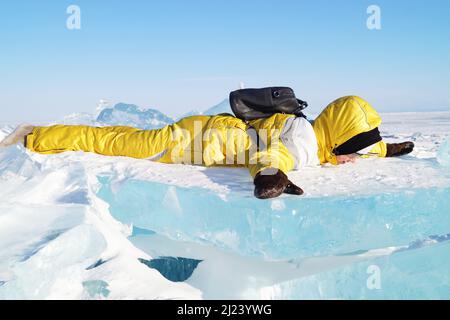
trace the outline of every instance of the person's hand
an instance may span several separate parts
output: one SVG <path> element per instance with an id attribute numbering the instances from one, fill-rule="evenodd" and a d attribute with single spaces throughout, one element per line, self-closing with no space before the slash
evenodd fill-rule
<path id="1" fill-rule="evenodd" d="M 254 194 L 256 198 L 263 199 L 275 198 L 284 193 L 295 195 L 301 195 L 304 193 L 302 189 L 290 181 L 287 177 L 281 170 L 275 169 L 266 169 L 265 171 L 257 174 L 254 180 L 255 187 Z"/>
<path id="2" fill-rule="evenodd" d="M 386 144 L 387 148 L 387 152 L 386 157 L 396 157 L 408 154 L 412 152 L 414 148 L 414 143 L 409 141 L 406 141 L 408 142 L 390 144 L 388 143 Z"/>

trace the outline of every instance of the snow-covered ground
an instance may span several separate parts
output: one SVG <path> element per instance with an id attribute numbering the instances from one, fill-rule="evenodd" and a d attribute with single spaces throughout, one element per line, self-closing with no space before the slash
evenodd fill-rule
<path id="1" fill-rule="evenodd" d="M 415 152 L 402 158 L 361 160 L 357 163 L 335 167 L 327 166 L 289 173 L 290 178 L 306 191 L 303 197 L 283 196 L 275 200 L 261 201 L 253 198 L 253 183 L 247 170 L 159 164 L 141 160 L 81 153 L 67 153 L 49 156 L 31 153 L 20 146 L 0 150 L 0 298 L 61 299 L 142 299 L 261 298 L 266 299 L 341 298 L 450 298 L 450 180 L 448 161 L 449 145 L 442 146 L 450 131 L 450 112 L 383 114 L 382 136 L 389 142 L 412 140 L 416 145 Z M 94 120 L 90 115 L 70 116 L 60 122 L 108 125 L 123 123 L 148 128 L 170 121 L 163 114 L 123 106 L 103 112 Z M 0 140 L 13 130 L 11 126 L 0 128 Z M 380 281 L 376 288 L 369 283 L 376 275 Z M 158 121 L 147 118 L 156 115 Z"/>

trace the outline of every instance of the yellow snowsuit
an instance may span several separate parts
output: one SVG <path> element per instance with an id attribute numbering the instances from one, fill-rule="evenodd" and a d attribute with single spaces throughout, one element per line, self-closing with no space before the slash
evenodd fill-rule
<path id="1" fill-rule="evenodd" d="M 187 117 L 162 129 L 146 130 L 122 126 L 101 127 L 58 125 L 46 127 L 35 127 L 32 133 L 27 136 L 26 146 L 29 150 L 44 154 L 53 154 L 69 151 L 85 151 L 110 156 L 123 156 L 156 161 L 163 163 L 181 163 L 211 166 L 227 165 L 248 167 L 252 176 L 267 168 L 276 168 L 286 173 L 294 168 L 294 158 L 280 140 L 280 136 L 287 119 L 295 116 L 283 114 L 275 114 L 269 118 L 254 120 L 247 123 L 237 118 L 227 115 Z M 376 112 L 367 102 L 357 97 L 344 97 L 329 105 L 316 120 L 313 127 L 318 141 L 319 149 L 318 155 L 322 164 L 328 162 L 336 164 L 336 159 L 331 150 L 336 146 L 343 143 L 357 134 L 371 130 L 380 124 L 381 120 Z M 386 155 L 385 143 L 379 143 L 373 152 L 377 152 L 381 157 Z M 259 149 L 255 142 L 259 140 Z"/>

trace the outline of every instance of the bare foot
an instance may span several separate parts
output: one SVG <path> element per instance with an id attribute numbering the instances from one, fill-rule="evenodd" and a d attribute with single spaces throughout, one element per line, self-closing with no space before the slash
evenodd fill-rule
<path id="1" fill-rule="evenodd" d="M 20 143 L 24 143 L 25 136 L 31 133 L 33 130 L 35 126 L 27 124 L 21 124 L 8 136 L 2 141 L 0 143 L 0 147 L 6 147 Z"/>

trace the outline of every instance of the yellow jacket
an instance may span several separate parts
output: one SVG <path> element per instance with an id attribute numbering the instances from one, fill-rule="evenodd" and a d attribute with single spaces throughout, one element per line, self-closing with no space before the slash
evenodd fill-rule
<path id="1" fill-rule="evenodd" d="M 211 166 L 231 165 L 248 167 L 252 176 L 267 168 L 277 168 L 286 173 L 294 168 L 294 158 L 280 140 L 280 136 L 287 119 L 295 116 L 283 114 L 275 114 L 269 118 L 253 120 L 247 123 L 237 118 L 225 115 L 209 116 L 193 116 L 185 118 L 173 124 L 157 130 L 145 130 L 122 126 L 100 127 L 58 125 L 46 127 L 35 127 L 32 133 L 27 136 L 27 148 L 32 151 L 44 154 L 53 154 L 68 151 L 85 151 L 110 156 L 124 156 L 142 159 L 148 159 L 164 163 L 181 163 Z M 355 135 L 373 129 L 381 123 L 380 117 L 368 103 L 358 97 L 344 97 L 329 105 L 316 120 L 313 127 L 318 141 L 319 148 L 318 155 L 321 163 L 330 162 L 336 164 L 336 159 L 331 151 L 335 146 L 343 143 Z M 379 154 L 385 156 L 385 147 Z M 256 140 L 259 140 L 259 148 L 256 147 Z"/>

